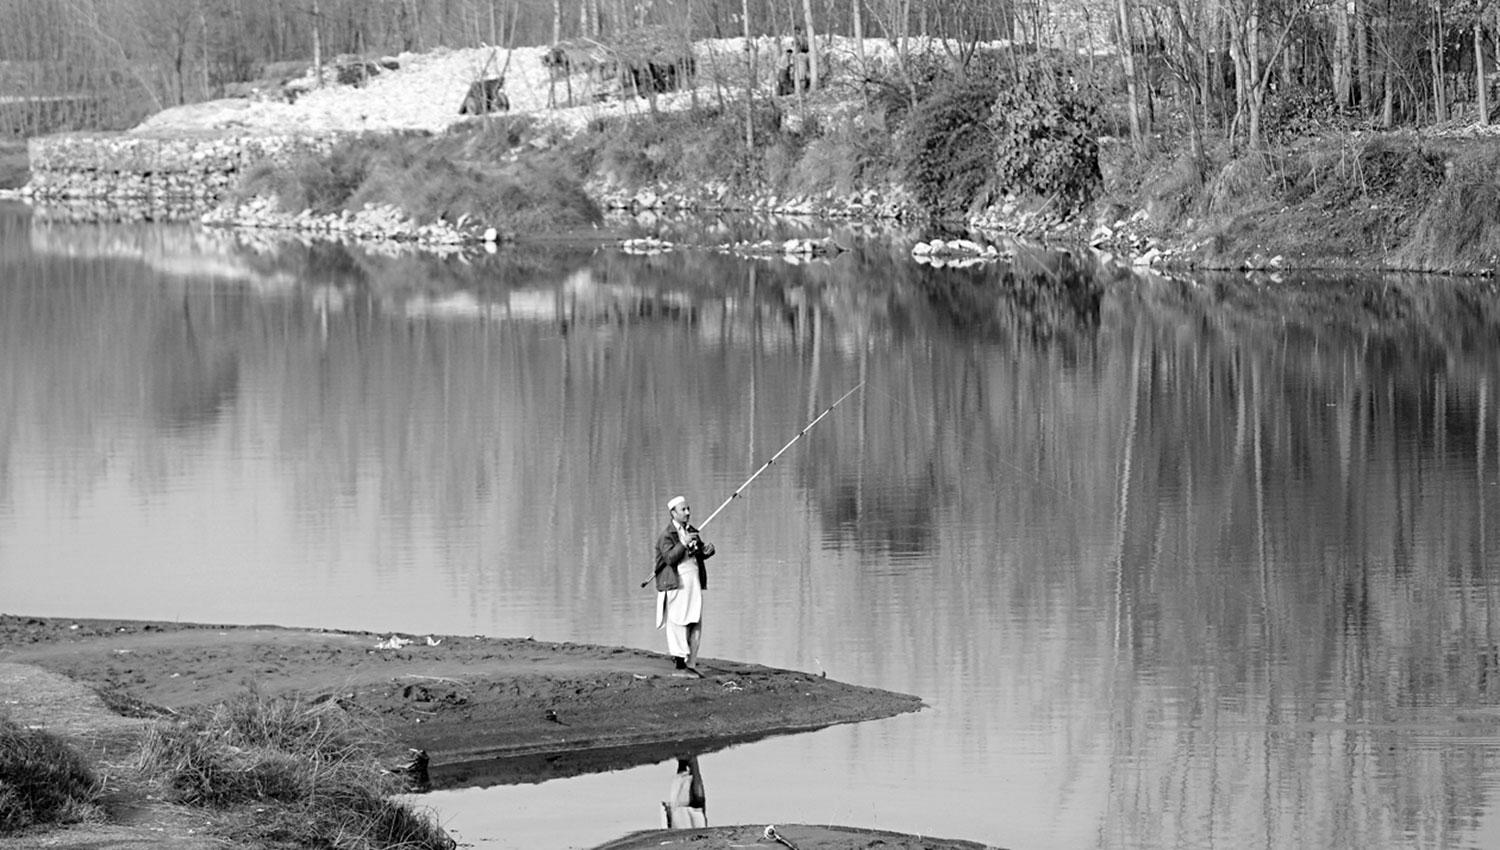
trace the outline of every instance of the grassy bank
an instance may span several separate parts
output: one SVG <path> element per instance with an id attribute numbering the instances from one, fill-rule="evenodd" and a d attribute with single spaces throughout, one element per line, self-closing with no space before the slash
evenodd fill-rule
<path id="1" fill-rule="evenodd" d="M 1490 273 L 1500 262 L 1500 189 L 1493 176 L 1500 161 L 1500 148 L 1483 139 L 1425 137 L 1407 133 L 1332 133 L 1230 158 L 1225 151 L 1212 152 L 1196 163 L 1183 153 L 1165 152 L 1143 158 L 1117 147 L 1108 158 L 1107 193 L 1098 206 L 1102 218 L 1118 220 L 1143 210 L 1129 229 L 1180 249 L 1176 262 L 1205 268 L 1320 268 Z"/>
<path id="2" fill-rule="evenodd" d="M 522 115 L 469 125 L 445 134 L 408 133 L 364 135 L 342 141 L 326 155 L 301 155 L 288 166 L 270 163 L 250 171 L 236 188 L 236 200 L 258 196 L 275 198 L 284 211 L 325 215 L 358 211 L 366 207 L 396 207 L 417 223 L 470 220 L 510 232 L 534 232 L 590 226 L 600 222 L 600 210 L 586 193 L 554 139 Z"/>
<path id="3" fill-rule="evenodd" d="M 47 732 L 21 728 L 6 718 L 0 717 L 0 834 L 13 833 L 34 827 L 74 822 L 98 816 L 102 784 L 96 773 L 80 754 L 60 738 Z"/>
<path id="4" fill-rule="evenodd" d="M 25 140 L 0 139 L 0 189 L 18 189 L 25 185 L 30 175 L 27 147 Z"/>
<path id="5" fill-rule="evenodd" d="M 395 798 L 409 789 L 403 778 L 381 767 L 376 755 L 382 739 L 372 730 L 360 727 L 333 700 L 311 705 L 291 698 L 267 698 L 252 692 L 224 703 L 151 725 L 144 734 L 126 772 L 116 767 L 108 789 L 113 796 L 148 796 L 188 807 L 205 816 L 211 832 L 240 846 L 326 847 L 353 850 L 450 850 L 454 845 L 431 816 Z M 94 766 L 63 738 L 0 721 L 0 835 L 20 834 L 61 824 L 104 820 L 105 784 Z"/>

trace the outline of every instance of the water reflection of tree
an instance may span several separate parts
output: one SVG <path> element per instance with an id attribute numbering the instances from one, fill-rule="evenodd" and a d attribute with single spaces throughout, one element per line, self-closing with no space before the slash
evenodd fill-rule
<path id="1" fill-rule="evenodd" d="M 149 350 L 149 361 L 142 364 L 142 380 L 146 387 L 151 416 L 161 427 L 180 432 L 212 425 L 232 401 L 238 390 L 238 359 L 233 348 L 214 336 L 212 326 L 206 332 L 200 328 L 205 319 L 194 317 L 191 300 L 183 298 L 181 322 L 162 322 L 156 329 Z"/>
<path id="2" fill-rule="evenodd" d="M 228 294 L 215 277 L 163 276 L 136 255 L 57 255 L 30 250 L 34 234 L 26 215 L 13 213 L 0 216 L 0 341 L 0 435 L 12 435 L 4 452 L 8 459 L 23 449 L 41 459 L 49 479 L 67 492 L 84 493 L 119 466 L 110 460 L 128 459 L 132 466 L 132 484 L 148 492 L 164 485 L 189 461 L 180 450 L 180 439 L 200 439 L 231 405 L 240 388 L 239 344 L 246 301 Z M 100 234 L 94 243 L 110 244 L 110 234 Z"/>
<path id="3" fill-rule="evenodd" d="M 1073 255 L 1063 252 L 1025 253 L 1012 262 L 962 269 L 919 266 L 911 276 L 911 282 L 920 292 L 925 293 L 937 320 L 960 334 L 986 340 L 999 340 L 1015 333 L 1020 343 L 1035 346 L 1061 346 L 1065 352 L 1076 352 L 1087 347 L 1098 327 L 1100 302 L 1105 284 L 1104 273 L 1096 264 L 1079 262 Z"/>
<path id="4" fill-rule="evenodd" d="M 1129 696 L 1114 724 L 1112 832 L 1146 845 L 1209 841 L 1215 822 L 1318 846 L 1391 846 L 1432 817 L 1454 828 L 1484 807 L 1479 776 L 1490 768 L 1459 741 L 1442 743 L 1456 712 L 1494 700 L 1482 687 L 1495 639 L 1494 545 L 1486 533 L 1495 511 L 1486 489 L 1493 477 L 1495 441 L 1488 400 L 1494 393 L 1493 341 L 1499 329 L 1493 299 L 1474 297 L 1477 286 L 1426 281 L 1418 288 L 1399 281 L 1338 288 L 1323 302 L 1300 288 L 1279 294 L 1242 283 L 1209 295 L 1197 288 L 1147 288 L 1128 333 L 1145 339 L 1149 366 L 1126 392 L 1140 399 L 1149 423 L 1136 440 L 1122 555 L 1119 620 L 1127 635 Z M 1142 805 L 1150 811 L 1203 809 L 1199 824 L 1137 818 Z M 1398 814 L 1394 822 L 1363 819 L 1372 793 Z M 1426 724 L 1435 742 L 1425 743 L 1391 723 Z"/>

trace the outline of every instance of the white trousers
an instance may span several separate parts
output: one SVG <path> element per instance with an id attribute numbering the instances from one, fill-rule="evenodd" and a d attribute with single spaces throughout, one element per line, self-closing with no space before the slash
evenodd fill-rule
<path id="1" fill-rule="evenodd" d="M 677 567 L 680 589 L 657 593 L 656 626 L 666 631 L 669 654 L 678 657 L 687 657 L 690 653 L 688 641 L 688 625 L 700 623 L 702 610 L 702 592 L 696 561 L 687 558 Z"/>
<path id="2" fill-rule="evenodd" d="M 667 621 L 663 627 L 666 633 L 669 654 L 676 657 L 686 658 L 690 653 L 688 638 L 688 625 Z"/>

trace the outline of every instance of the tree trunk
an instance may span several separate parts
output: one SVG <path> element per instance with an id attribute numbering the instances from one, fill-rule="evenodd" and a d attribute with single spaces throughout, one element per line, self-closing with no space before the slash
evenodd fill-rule
<path id="1" fill-rule="evenodd" d="M 321 19 L 318 0 L 312 0 L 311 7 L 311 12 L 313 28 L 313 58 L 315 77 L 315 86 L 321 89 L 323 78 L 322 53 L 321 42 Z"/>
<path id="2" fill-rule="evenodd" d="M 1133 23 L 1130 11 L 1130 0 L 1119 0 L 1117 5 L 1122 69 L 1127 84 L 1129 124 L 1133 148 L 1139 154 L 1144 152 L 1144 128 L 1142 122 L 1137 78 L 1134 57 Z"/>
<path id="3" fill-rule="evenodd" d="M 808 58 L 808 86 L 810 90 L 817 90 L 819 85 L 819 50 L 816 37 L 812 12 L 811 0 L 802 0 L 804 24 L 809 51 Z"/>
<path id="4" fill-rule="evenodd" d="M 1393 126 L 1394 112 L 1394 92 L 1395 88 L 1394 71 L 1394 64 L 1388 57 L 1382 60 L 1383 70 L 1383 93 L 1381 119 L 1381 125 L 1383 129 L 1389 129 Z"/>
<path id="5" fill-rule="evenodd" d="M 1474 52 L 1476 65 L 1476 84 L 1478 115 L 1478 120 L 1481 125 L 1488 125 L 1488 98 L 1487 85 L 1484 67 L 1482 28 L 1480 21 L 1476 19 L 1473 29 Z"/>
<path id="6" fill-rule="evenodd" d="M 696 113 L 699 107 L 696 79 L 692 71 L 694 45 L 692 27 L 691 0 L 688 0 L 687 5 L 682 58 L 678 63 L 678 76 L 679 86 L 687 86 L 689 89 L 690 107 Z"/>
<path id="7" fill-rule="evenodd" d="M 867 73 L 862 16 L 862 6 L 863 0 L 852 0 L 851 5 L 853 34 L 856 41 L 857 56 L 860 68 L 861 81 L 863 81 Z"/>
<path id="8" fill-rule="evenodd" d="M 1334 31 L 1333 65 L 1332 70 L 1335 104 L 1342 109 L 1351 103 L 1351 86 L 1353 66 L 1350 38 L 1350 24 L 1347 4 L 1342 0 L 1335 0 L 1332 4 L 1332 24 Z"/>
<path id="9" fill-rule="evenodd" d="M 1137 89 L 1143 102 L 1142 127 L 1144 137 L 1149 141 L 1155 121 L 1155 105 L 1154 90 L 1150 83 L 1149 71 L 1140 64 L 1133 61 L 1137 74 Z M 1141 6 L 1137 4 L 1134 9 L 1137 19 L 1132 29 L 1132 33 L 1145 33 L 1148 28 L 1147 18 Z"/>
<path id="10" fill-rule="evenodd" d="M 1230 56 L 1235 70 L 1234 81 L 1234 91 L 1235 107 L 1228 131 L 1228 135 L 1233 147 L 1241 126 L 1247 122 L 1248 102 L 1247 90 L 1250 72 L 1244 57 L 1245 52 L 1241 33 L 1235 32 L 1231 37 L 1229 48 Z"/>
<path id="11" fill-rule="evenodd" d="M 1279 65 L 1279 74 L 1282 91 L 1288 91 L 1292 88 L 1293 82 L 1293 70 L 1292 51 L 1288 50 L 1284 50 L 1281 55 L 1281 59 Z"/>
<path id="12" fill-rule="evenodd" d="M 1373 100 L 1373 85 L 1369 45 L 1370 35 L 1368 4 L 1369 0 L 1355 0 L 1354 30 L 1358 97 L 1358 102 L 1363 115 L 1369 115 Z"/>
<path id="13" fill-rule="evenodd" d="M 1265 92 L 1270 77 L 1263 67 L 1260 48 L 1261 34 L 1258 0 L 1249 4 L 1243 17 L 1235 16 L 1231 23 L 1230 48 L 1236 71 L 1236 114 L 1230 128 L 1231 140 L 1242 124 L 1245 128 L 1247 138 L 1252 148 L 1258 148 L 1262 141 L 1261 119 Z M 1295 16 L 1286 22 L 1269 60 L 1273 61 L 1280 55 L 1295 22 Z"/>
<path id="14" fill-rule="evenodd" d="M 205 100 L 212 99 L 213 95 L 211 88 L 209 34 L 204 5 L 200 2 L 198 6 L 201 45 L 203 96 Z M 1476 45 L 1478 37 L 1478 30 L 1476 26 Z"/>
<path id="15" fill-rule="evenodd" d="M 747 153 L 753 151 L 754 147 L 753 116 L 753 100 L 756 81 L 756 65 L 757 51 L 751 37 L 750 15 L 749 0 L 742 0 L 742 20 L 743 32 L 749 63 L 749 72 L 746 85 L 745 112 L 745 140 Z"/>
<path id="16" fill-rule="evenodd" d="M 916 98 L 915 84 L 907 71 L 910 67 L 910 46 L 909 41 L 911 0 L 900 0 L 900 17 L 897 28 L 899 39 L 898 53 L 900 66 L 907 75 L 908 83 L 914 101 Z"/>
<path id="17" fill-rule="evenodd" d="M 1214 97 L 1216 89 L 1211 73 L 1217 64 L 1210 61 L 1210 54 L 1218 52 L 1218 16 L 1213 9 L 1203 9 L 1200 13 L 1199 29 L 1197 40 L 1200 46 L 1199 57 L 1199 84 L 1201 91 L 1199 105 L 1202 112 L 1202 126 L 1206 130 L 1212 127 Z"/>
<path id="18" fill-rule="evenodd" d="M 1434 120 L 1438 122 L 1446 120 L 1447 114 L 1441 47 L 1443 40 L 1443 25 L 1440 7 L 1435 7 L 1433 25 L 1429 32 L 1430 61 L 1433 80 L 1433 102 Z"/>

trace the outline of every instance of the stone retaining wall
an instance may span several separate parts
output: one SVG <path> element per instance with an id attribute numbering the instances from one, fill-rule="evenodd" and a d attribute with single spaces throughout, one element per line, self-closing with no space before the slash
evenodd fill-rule
<path id="1" fill-rule="evenodd" d="M 62 134 L 28 139 L 31 178 L 23 193 L 34 197 L 52 199 L 127 199 L 166 198 L 193 199 L 207 204 L 219 199 L 247 169 L 266 161 L 284 160 L 299 153 L 326 152 L 336 142 L 336 136 L 284 135 L 220 136 L 160 138 L 119 134 Z"/>

